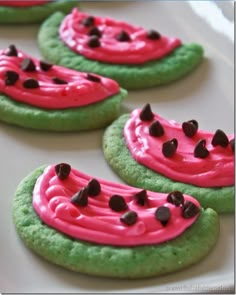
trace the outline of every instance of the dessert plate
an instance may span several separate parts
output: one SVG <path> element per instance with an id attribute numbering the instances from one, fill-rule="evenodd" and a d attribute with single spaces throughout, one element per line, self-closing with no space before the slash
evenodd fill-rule
<path id="1" fill-rule="evenodd" d="M 101 147 L 103 130 L 94 131 L 83 133 L 69 133 L 65 134 L 31 131 L 0 123 L 1 177 L 0 233 L 1 237 L 0 250 L 0 293 L 7 293 L 191 293 L 205 292 L 218 293 L 229 293 L 234 291 L 234 214 L 220 215 L 220 223 L 221 231 L 217 245 L 206 259 L 187 269 L 177 273 L 156 278 L 137 280 L 121 280 L 103 279 L 71 272 L 55 266 L 41 259 L 26 248 L 16 233 L 12 220 L 12 206 L 14 193 L 19 182 L 29 173 L 39 166 L 52 163 L 67 162 L 88 174 L 113 181 L 121 182 L 105 161 Z M 81 2 L 81 9 L 92 14 L 108 16 L 131 22 L 149 29 L 155 28 L 166 34 L 181 38 L 185 42 L 194 41 L 203 45 L 205 52 L 205 59 L 197 69 L 186 77 L 170 85 L 139 91 L 130 91 L 128 97 L 123 103 L 123 112 L 129 112 L 135 108 L 141 108 L 147 101 L 151 104 L 154 111 L 165 117 L 181 122 L 193 119 L 197 120 L 201 128 L 214 132 L 219 128 L 230 134 L 234 131 L 234 68 L 233 61 L 234 57 L 233 34 L 233 5 L 231 1 L 218 2 L 210 1 L 148 1 L 97 2 Z M 15 44 L 23 50 L 36 57 L 41 58 L 36 41 L 36 37 L 39 26 L 0 26 L 0 48 L 5 48 L 11 44 Z"/>

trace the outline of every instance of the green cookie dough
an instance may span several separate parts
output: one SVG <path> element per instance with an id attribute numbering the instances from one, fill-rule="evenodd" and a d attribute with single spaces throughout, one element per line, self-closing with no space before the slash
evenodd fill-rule
<path id="1" fill-rule="evenodd" d="M 195 44 L 183 45 L 175 50 L 170 54 L 160 60 L 155 61 L 151 61 L 141 65 L 122 65 L 105 63 L 87 59 L 81 55 L 77 54 L 71 50 L 61 41 L 58 33 L 59 27 L 65 15 L 62 13 L 58 12 L 49 17 L 41 26 L 38 36 L 39 47 L 43 56 L 50 62 L 70 68 L 82 71 L 93 72 L 101 75 L 110 77 L 118 82 L 123 87 L 127 89 L 132 89 L 145 88 L 168 83 L 177 79 L 187 74 L 195 68 L 200 63 L 203 58 L 203 48 L 199 45 Z"/>
<path id="2" fill-rule="evenodd" d="M 234 212 L 234 187 L 207 188 L 203 188 L 192 185 L 174 181 L 138 163 L 134 160 L 127 147 L 123 135 L 123 128 L 130 115 L 128 114 L 123 115 L 110 125 L 105 132 L 103 140 L 103 149 L 105 157 L 108 162 L 114 170 L 124 181 L 130 185 L 141 188 L 154 191 L 167 193 L 171 191 L 178 190 L 195 198 L 200 202 L 202 207 L 207 208 L 209 207 L 220 213 L 227 213 Z"/>
<path id="3" fill-rule="evenodd" d="M 78 131 L 102 128 L 106 126 L 119 116 L 120 112 L 120 105 L 123 98 L 127 95 L 127 91 L 121 88 L 119 93 L 104 100 L 96 103 L 81 107 L 56 110 L 48 110 L 17 102 L 10 98 L 0 93 L 0 120 L 12 124 L 33 129 L 53 131 Z"/>
<path id="4" fill-rule="evenodd" d="M 42 174 L 44 167 L 40 167 L 33 172 L 22 181 L 17 188 L 13 204 L 13 219 L 18 233 L 26 245 L 32 250 L 47 260 L 51 262 L 71 270 L 93 275 L 109 277 L 130 279 L 141 278 L 156 276 L 180 270 L 197 262 L 210 252 L 215 244 L 218 237 L 219 231 L 218 217 L 216 212 L 211 209 L 202 210 L 197 221 L 180 236 L 170 241 L 157 245 L 130 247 L 116 247 L 91 243 L 71 238 L 47 226 L 37 215 L 32 206 L 32 192 L 37 178 Z"/>
<path id="5" fill-rule="evenodd" d="M 1 6 L 0 4 L 0 24 L 20 24 L 39 23 L 46 19 L 49 16 L 54 12 L 57 11 L 61 11 L 67 13 L 69 13 L 73 7 L 78 6 L 78 2 L 77 1 L 65 0 L 56 0 L 42 5 L 27 7 L 19 7 Z"/>

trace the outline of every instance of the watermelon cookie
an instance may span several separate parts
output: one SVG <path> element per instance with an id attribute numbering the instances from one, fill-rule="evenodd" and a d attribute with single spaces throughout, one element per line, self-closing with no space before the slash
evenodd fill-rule
<path id="1" fill-rule="evenodd" d="M 217 213 L 211 209 L 202 209 L 196 199 L 180 192 L 156 193 L 91 177 L 73 168 L 64 162 L 56 165 L 38 168 L 23 180 L 17 188 L 13 205 L 13 217 L 17 232 L 28 247 L 41 256 L 51 262 L 74 271 L 100 276 L 120 278 L 141 278 L 155 276 L 177 271 L 195 263 L 208 254 L 216 242 L 219 230 Z"/>
<path id="2" fill-rule="evenodd" d="M 39 45 L 42 53 L 46 59 L 54 63 L 79 70 L 88 71 L 113 78 L 123 87 L 130 89 L 144 88 L 164 84 L 175 80 L 187 74 L 191 71 L 199 64 L 203 57 L 203 50 L 201 46 L 196 44 L 183 44 L 179 39 L 171 37 L 167 37 L 154 30 L 146 30 L 140 27 L 135 27 L 130 24 L 105 17 L 91 16 L 74 8 L 70 14 L 66 16 L 62 13 L 56 13 L 49 17 L 41 26 L 38 37 Z"/>
<path id="3" fill-rule="evenodd" d="M 45 19 L 51 14 L 56 11 L 60 11 L 66 13 L 70 11 L 73 7 L 78 6 L 78 2 L 71 0 L 31 0 L 27 1 L 13 0 L 3 1 L 5 0 L 0 0 L 0 24 L 19 24 L 36 23 L 40 23 Z"/>
<path id="4" fill-rule="evenodd" d="M 114 170 L 129 184 L 138 187 L 155 191 L 166 192 L 173 190 L 179 191 L 194 196 L 201 204 L 204 208 L 210 207 L 219 212 L 234 212 L 234 134 L 228 135 L 218 128 L 215 133 L 207 132 L 199 129 L 197 120 L 191 120 L 180 124 L 174 121 L 165 119 L 158 115 L 153 113 L 148 103 L 142 110 L 138 109 L 134 110 L 130 115 L 127 114 L 123 115 L 109 126 L 104 135 L 103 147 L 105 157 Z"/>
<path id="5" fill-rule="evenodd" d="M 0 119 L 8 123 L 30 128 L 36 129 L 58 131 L 74 131 L 101 128 L 107 125 L 119 115 L 121 101 L 126 96 L 127 92 L 119 87 L 116 81 L 97 75 L 89 73 L 81 72 L 50 64 L 31 57 L 19 50 L 12 44 L 8 49 L 0 51 Z"/>

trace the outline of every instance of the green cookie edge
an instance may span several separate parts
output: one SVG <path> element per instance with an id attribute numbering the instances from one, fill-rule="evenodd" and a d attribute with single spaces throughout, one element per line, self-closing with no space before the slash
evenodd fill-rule
<path id="1" fill-rule="evenodd" d="M 105 246 L 74 239 L 59 232 L 51 228 L 44 224 L 35 212 L 32 206 L 32 192 L 36 181 L 43 171 L 46 166 L 41 166 L 24 178 L 18 186 L 15 195 L 13 202 L 13 220 L 17 231 L 19 235 L 24 242 L 31 250 L 50 262 L 71 270 L 87 274 L 105 277 L 132 279 L 144 278 L 162 275 L 180 270 L 194 264 L 205 257 L 211 250 L 214 246 L 218 238 L 219 232 L 219 222 L 217 213 L 213 209 L 202 210 L 196 222 L 180 236 L 170 241 L 158 245 L 154 245 L 133 247 L 121 247 Z"/>
<path id="2" fill-rule="evenodd" d="M 41 26 L 38 35 L 38 42 L 40 50 L 45 59 L 56 64 L 68 67 L 74 69 L 87 72 L 92 72 L 109 77 L 115 80 L 123 87 L 127 89 L 138 89 L 152 87 L 168 83 L 178 79 L 186 75 L 199 65 L 203 58 L 203 49 L 200 45 L 192 43 L 193 44 L 182 45 L 167 56 L 159 60 L 151 61 L 141 65 L 121 65 L 105 63 L 87 59 L 86 58 L 71 51 L 60 39 L 58 32 L 59 27 L 61 22 L 65 16 L 64 13 L 56 12 L 47 19 Z"/>
<path id="3" fill-rule="evenodd" d="M 58 0 L 53 2 L 42 5 L 29 7 L 23 7 L 18 8 L 14 7 L 0 6 L 0 24 L 10 25 L 23 24 L 35 24 L 40 23 L 48 17 L 55 11 L 60 11 L 65 13 L 69 13 L 73 7 L 78 7 L 79 2 L 67 0 Z"/>
<path id="4" fill-rule="evenodd" d="M 112 168 L 124 181 L 130 185 L 141 188 L 154 191 L 167 193 L 171 191 L 178 190 L 190 195 L 198 200 L 203 208 L 211 208 L 220 213 L 233 213 L 235 208 L 234 203 L 234 186 L 217 188 L 203 188 L 192 185 L 174 181 L 136 162 L 133 158 L 128 149 L 123 136 L 123 128 L 130 115 L 125 113 L 112 123 L 105 131 L 103 138 L 103 149 L 104 155 L 107 161 Z"/>

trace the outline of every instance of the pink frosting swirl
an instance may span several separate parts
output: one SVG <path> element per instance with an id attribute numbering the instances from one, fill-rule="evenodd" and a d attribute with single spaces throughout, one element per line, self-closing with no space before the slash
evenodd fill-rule
<path id="1" fill-rule="evenodd" d="M 0 5 L 6 6 L 21 7 L 35 6 L 45 4 L 51 1 L 47 0 L 34 0 L 30 1 L 32 0 L 22 1 L 18 0 L 16 1 L 12 0 L 14 1 L 8 1 L 0 0 Z"/>
<path id="2" fill-rule="evenodd" d="M 89 197 L 88 204 L 86 207 L 79 207 L 70 202 L 72 196 L 87 185 L 91 177 L 73 168 L 66 180 L 60 180 L 55 172 L 55 166 L 52 165 L 47 167 L 38 179 L 33 190 L 33 207 L 42 220 L 49 226 L 54 228 L 72 237 L 83 240 L 103 244 L 121 246 L 131 246 L 161 243 L 172 239 L 182 234 L 187 228 L 193 224 L 198 216 L 198 214 L 190 218 L 186 218 L 182 217 L 182 211 L 181 207 L 177 207 L 171 203 L 167 202 L 167 194 L 160 193 L 156 193 L 148 191 L 148 204 L 141 206 L 134 201 L 133 195 L 140 191 L 136 188 L 99 179 L 101 187 L 101 192 L 95 197 Z M 122 195 L 128 206 L 128 210 L 133 210 L 138 214 L 138 218 L 135 224 L 128 226 L 120 221 L 120 216 L 125 212 L 114 212 L 108 205 L 109 198 L 115 194 Z M 158 206 L 167 206 L 170 210 L 171 216 L 167 224 L 164 226 L 155 218 L 154 213 Z M 190 196 L 184 195 L 185 201 L 190 201 L 200 208 L 199 202 Z"/>
<path id="3" fill-rule="evenodd" d="M 18 56 L 6 56 L 6 50 L 4 50 L 0 52 L 0 91 L 15 100 L 35 106 L 47 109 L 60 109 L 84 106 L 101 101 L 119 92 L 119 86 L 117 82 L 108 78 L 93 74 L 92 75 L 98 78 L 100 82 L 95 82 L 87 79 L 88 75 L 87 73 L 77 71 L 54 65 L 47 71 L 40 70 L 39 59 L 31 58 L 36 67 L 36 71 L 23 71 L 21 68 L 21 64 L 25 58 L 29 58 L 30 57 L 18 49 Z M 18 81 L 13 85 L 6 85 L 5 80 L 6 71 L 15 71 L 19 76 Z M 23 82 L 30 77 L 37 80 L 40 87 L 33 89 L 28 89 L 23 86 Z M 55 77 L 67 81 L 67 84 L 55 84 L 52 79 Z"/>
<path id="4" fill-rule="evenodd" d="M 172 120 L 169 121 L 156 114 L 151 122 L 142 121 L 139 117 L 141 110 L 134 110 L 131 114 L 130 118 L 126 123 L 124 129 L 124 135 L 129 151 L 134 159 L 141 164 L 173 180 L 191 184 L 202 187 L 211 187 L 232 186 L 234 183 L 234 154 L 229 145 L 227 147 L 213 146 L 211 143 L 214 133 L 199 130 L 192 138 L 186 137 L 182 129 L 182 125 Z M 168 158 L 163 155 L 162 148 L 163 143 L 176 137 L 178 143 L 178 147 L 176 153 L 172 157 Z M 209 152 L 209 156 L 203 159 L 194 156 L 194 148 L 199 140 L 206 139 L 206 147 Z M 149 126 L 154 120 L 158 120 L 164 128 L 164 135 L 160 137 L 154 137 L 149 134 Z M 233 139 L 233 134 L 228 135 L 229 140 Z"/>
<path id="5" fill-rule="evenodd" d="M 92 27 L 96 27 L 101 33 L 101 37 L 99 38 L 100 46 L 95 48 L 88 46 L 88 42 L 90 38 L 88 33 L 92 26 L 84 26 L 82 23 L 89 15 L 80 11 L 76 8 L 74 8 L 71 14 L 67 15 L 62 22 L 59 31 L 60 38 L 71 50 L 84 56 L 87 58 L 104 62 L 122 64 L 141 64 L 152 60 L 156 60 L 162 58 L 181 45 L 181 41 L 176 38 L 169 38 L 162 35 L 159 39 L 155 40 L 147 38 L 147 31 L 140 27 L 136 27 L 124 22 L 115 20 L 107 17 L 94 17 L 94 23 Z M 117 40 L 116 37 L 121 31 L 125 31 L 129 35 L 130 40 L 126 42 Z"/>

